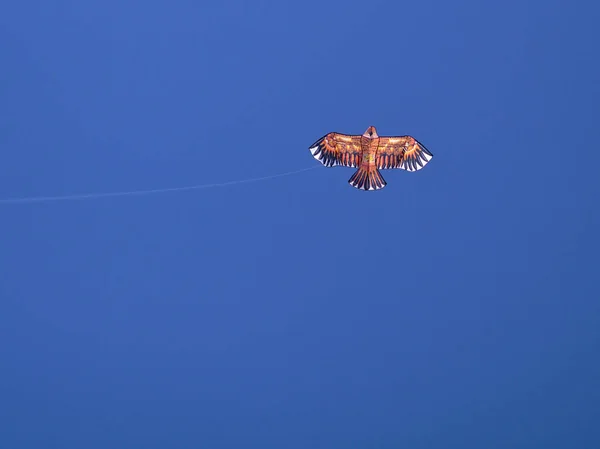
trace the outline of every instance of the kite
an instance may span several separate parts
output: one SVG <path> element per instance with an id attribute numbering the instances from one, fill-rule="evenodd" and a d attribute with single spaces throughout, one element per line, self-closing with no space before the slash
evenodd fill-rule
<path id="1" fill-rule="evenodd" d="M 309 147 L 311 154 L 326 167 L 340 166 L 349 167 L 358 167 L 358 169 L 347 182 L 352 186 L 361 190 L 379 190 L 384 188 L 387 184 L 379 171 L 383 169 L 401 169 L 411 172 L 420 170 L 432 159 L 433 155 L 426 147 L 411 136 L 379 136 L 374 126 L 370 126 L 363 135 L 348 135 L 335 132 L 331 132 L 322 137 Z"/>

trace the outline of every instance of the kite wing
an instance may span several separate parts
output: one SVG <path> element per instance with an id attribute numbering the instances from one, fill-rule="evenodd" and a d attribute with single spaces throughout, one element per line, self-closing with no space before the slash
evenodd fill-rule
<path id="1" fill-rule="evenodd" d="M 357 167 L 360 163 L 360 157 L 362 152 L 361 145 L 361 136 L 353 135 L 347 135 L 333 132 L 324 136 L 311 145 L 309 149 L 314 157 L 327 167 L 332 167 L 338 165 L 348 167 Z"/>
<path id="2" fill-rule="evenodd" d="M 376 159 L 376 165 L 378 169 L 403 169 L 411 172 L 419 170 L 425 166 L 433 157 L 432 153 L 428 150 L 419 142 L 411 136 L 398 136 L 396 137 L 381 137 L 379 143 Z"/>

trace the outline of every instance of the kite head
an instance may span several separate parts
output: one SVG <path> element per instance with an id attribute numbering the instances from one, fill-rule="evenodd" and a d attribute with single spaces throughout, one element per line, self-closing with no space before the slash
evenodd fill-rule
<path id="1" fill-rule="evenodd" d="M 378 137 L 378 135 L 374 126 L 370 126 L 365 132 L 363 135 L 364 137 L 371 138 L 373 139 Z"/>

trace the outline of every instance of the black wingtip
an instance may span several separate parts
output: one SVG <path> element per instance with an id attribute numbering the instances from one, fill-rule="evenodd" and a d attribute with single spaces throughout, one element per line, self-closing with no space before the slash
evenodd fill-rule
<path id="1" fill-rule="evenodd" d="M 419 141 L 415 139 L 418 145 L 420 146 L 422 150 L 430 156 L 433 157 L 433 155 L 431 151 L 423 144 Z"/>

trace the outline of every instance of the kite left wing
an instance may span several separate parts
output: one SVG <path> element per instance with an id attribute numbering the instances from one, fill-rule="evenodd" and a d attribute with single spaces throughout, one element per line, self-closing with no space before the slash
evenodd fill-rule
<path id="1" fill-rule="evenodd" d="M 400 136 L 396 137 L 380 137 L 376 160 L 376 165 L 378 169 L 403 169 L 411 172 L 419 170 L 425 166 L 430 161 L 433 156 L 423 145 L 411 136 Z"/>
<path id="2" fill-rule="evenodd" d="M 332 132 L 322 137 L 309 147 L 314 158 L 318 160 L 324 165 L 328 167 L 332 167 L 338 165 L 349 167 L 356 167 L 360 164 L 361 148 L 361 136 L 348 135 Z"/>

